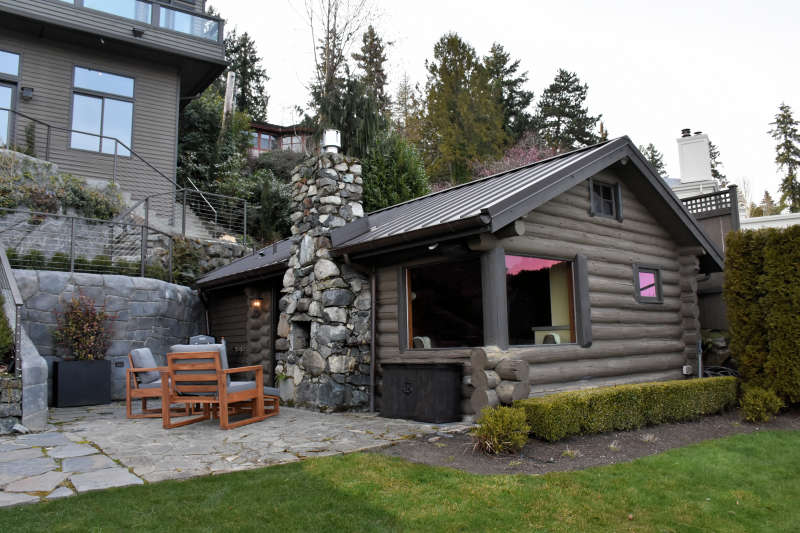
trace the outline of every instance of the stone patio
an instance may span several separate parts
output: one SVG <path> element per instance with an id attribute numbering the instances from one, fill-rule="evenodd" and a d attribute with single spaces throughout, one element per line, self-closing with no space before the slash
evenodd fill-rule
<path id="1" fill-rule="evenodd" d="M 220 429 L 217 420 L 209 421 L 169 430 L 162 429 L 160 419 L 127 420 L 123 402 L 102 406 L 50 410 L 50 423 L 46 432 L 0 437 L 0 507 L 49 500 L 100 489 L 229 472 L 298 461 L 305 458 L 341 454 L 382 447 L 413 435 L 436 433 L 447 434 L 466 430 L 469 426 L 461 423 L 436 425 L 382 418 L 374 414 L 354 413 L 325 414 L 307 410 L 282 407 L 280 415 L 261 422 L 226 431 Z"/>

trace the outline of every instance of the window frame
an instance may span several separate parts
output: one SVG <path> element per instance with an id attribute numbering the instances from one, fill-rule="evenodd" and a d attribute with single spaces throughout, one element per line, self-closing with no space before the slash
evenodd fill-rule
<path id="1" fill-rule="evenodd" d="M 398 266 L 398 321 L 399 349 L 400 353 L 462 350 L 470 350 L 477 346 L 436 347 L 426 348 L 414 348 L 412 343 L 410 314 L 411 310 L 410 275 L 410 269 L 430 266 L 445 263 L 456 263 L 470 260 L 481 261 L 480 254 L 473 254 L 456 259 L 449 257 L 442 257 L 405 263 Z M 485 294 L 481 291 L 482 306 L 485 305 Z M 481 284 L 483 279 L 483 273 L 481 270 L 480 279 Z M 483 330 L 484 342 L 486 333 L 484 324 Z"/>
<path id="2" fill-rule="evenodd" d="M 589 215 L 612 219 L 622 222 L 624 218 L 623 215 L 623 207 L 621 190 L 621 186 L 619 182 L 613 183 L 592 178 L 588 178 L 589 200 Z M 611 191 L 613 212 L 611 215 L 596 211 L 594 207 L 595 185 L 599 185 L 602 187 L 608 187 Z"/>
<path id="3" fill-rule="evenodd" d="M 663 304 L 663 294 L 662 267 L 635 263 L 632 265 L 633 271 L 633 278 L 634 298 L 638 303 L 647 304 Z M 655 280 L 656 296 L 654 297 L 641 295 L 642 288 L 639 283 L 639 273 L 643 271 L 655 273 Z"/>
<path id="4" fill-rule="evenodd" d="M 557 261 L 564 261 L 570 263 L 570 283 L 569 292 L 571 296 L 570 308 L 572 312 L 572 324 L 569 325 L 571 332 L 575 339 L 575 342 L 563 342 L 556 345 L 546 344 L 511 344 L 509 339 L 509 346 L 517 348 L 537 348 L 543 346 L 573 346 L 580 345 L 578 320 L 579 306 L 576 287 L 576 257 L 558 257 L 545 254 L 538 254 L 511 252 L 504 250 L 504 261 L 506 256 L 525 257 Z M 511 310 L 507 309 L 506 330 L 510 329 L 510 322 Z M 507 272 L 504 278 L 504 284 L 503 288 L 506 292 L 506 299 L 508 294 L 507 279 Z M 508 331 L 508 337 L 510 340 L 510 331 Z M 507 308 L 509 304 L 506 302 Z"/>
<path id="5" fill-rule="evenodd" d="M 136 77 L 128 73 L 115 72 L 95 67 L 74 63 L 72 68 L 71 95 L 69 109 L 70 139 L 68 149 L 102 156 L 132 159 L 134 150 L 135 115 L 137 86 Z M 105 115 L 105 102 L 106 98 L 131 104 L 131 126 L 130 143 L 128 147 L 128 154 L 108 153 L 102 151 L 103 131 L 103 126 Z M 80 133 L 80 130 L 73 130 L 75 94 L 89 97 L 100 98 L 102 101 L 101 106 L 99 142 L 99 151 L 73 147 L 71 138 L 74 133 Z M 100 72 L 131 79 L 133 83 L 133 96 L 129 97 L 97 90 L 75 87 L 75 76 L 77 68 Z M 84 133 L 84 135 L 96 135 L 94 134 Z"/>

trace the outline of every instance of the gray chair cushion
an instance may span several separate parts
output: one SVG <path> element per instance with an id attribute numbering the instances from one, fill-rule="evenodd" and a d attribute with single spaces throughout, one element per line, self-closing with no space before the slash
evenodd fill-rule
<path id="1" fill-rule="evenodd" d="M 139 348 L 131 351 L 131 355 L 134 368 L 154 368 L 158 366 L 156 363 L 153 355 L 149 348 Z M 136 373 L 136 375 L 139 379 L 140 383 L 145 384 L 154 382 L 160 379 L 160 374 L 156 371 L 147 371 L 149 372 Z"/>
<path id="2" fill-rule="evenodd" d="M 229 384 L 228 390 L 232 392 L 237 392 L 241 390 L 249 390 L 255 387 L 255 381 L 234 381 Z M 264 390 L 263 394 L 266 396 L 280 396 L 279 389 L 272 387 L 264 386 Z"/>
<path id="3" fill-rule="evenodd" d="M 158 380 L 148 383 L 144 383 L 140 384 L 139 388 L 142 389 L 154 389 L 161 388 L 161 381 L 159 378 Z"/>
<path id="4" fill-rule="evenodd" d="M 198 345 L 215 344 L 215 338 L 211 336 L 203 335 L 198 335 L 190 337 L 189 342 L 190 345 Z"/>

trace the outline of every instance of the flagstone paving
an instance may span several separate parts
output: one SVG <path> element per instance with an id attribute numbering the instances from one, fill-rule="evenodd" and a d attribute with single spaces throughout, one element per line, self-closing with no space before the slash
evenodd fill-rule
<path id="1" fill-rule="evenodd" d="M 162 428 L 160 419 L 126 419 L 124 404 L 116 403 L 111 405 L 51 410 L 49 429 L 43 433 L 0 437 L 0 507 L 67 497 L 79 493 L 113 487 L 223 473 L 297 461 L 307 458 L 347 453 L 381 447 L 414 435 L 465 431 L 468 426 L 460 423 L 436 425 L 382 418 L 374 414 L 354 413 L 325 414 L 307 410 L 282 407 L 279 415 L 260 422 L 225 431 L 220 429 L 217 421 L 208 421 L 168 430 Z"/>

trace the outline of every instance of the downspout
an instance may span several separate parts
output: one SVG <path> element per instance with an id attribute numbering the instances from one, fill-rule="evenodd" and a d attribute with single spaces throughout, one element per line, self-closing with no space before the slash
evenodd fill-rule
<path id="1" fill-rule="evenodd" d="M 371 304 L 370 319 L 371 325 L 370 350 L 370 412 L 375 412 L 375 390 L 376 382 L 375 378 L 376 362 L 376 316 L 377 312 L 376 297 L 376 267 L 373 265 L 370 276 Z"/>

